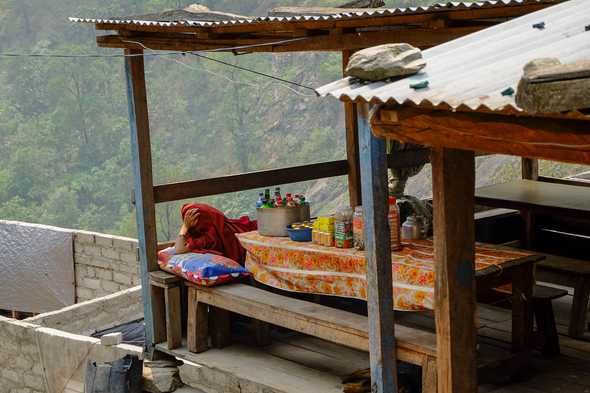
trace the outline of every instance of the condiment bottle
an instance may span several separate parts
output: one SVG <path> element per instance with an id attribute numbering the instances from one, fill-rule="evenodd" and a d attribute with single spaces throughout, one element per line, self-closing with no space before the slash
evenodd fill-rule
<path id="1" fill-rule="evenodd" d="M 287 199 L 286 206 L 289 207 L 296 207 L 296 205 L 293 199 L 291 194 L 289 193 L 287 193 L 286 196 L 286 201 Z"/>
<path id="2" fill-rule="evenodd" d="M 389 221 L 390 230 L 391 250 L 394 251 L 400 250 L 402 248 L 401 244 L 400 223 L 400 214 L 399 209 L 396 198 L 391 195 L 388 200 L 389 204 L 388 223 Z"/>
<path id="3" fill-rule="evenodd" d="M 362 206 L 356 206 L 354 211 L 353 218 L 353 239 L 354 247 L 359 250 L 364 250 L 364 242 L 365 244 L 364 235 L 364 217 L 363 210 Z"/>
<path id="4" fill-rule="evenodd" d="M 415 216 L 408 216 L 406 220 L 403 224 L 401 230 L 401 236 L 402 240 L 416 240 L 422 238 L 422 229 L 420 224 Z"/>

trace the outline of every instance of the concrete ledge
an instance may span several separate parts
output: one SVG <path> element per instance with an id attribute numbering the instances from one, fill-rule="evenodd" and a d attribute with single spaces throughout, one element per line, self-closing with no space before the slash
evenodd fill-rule
<path id="1" fill-rule="evenodd" d="M 79 387 L 83 384 L 85 371 L 88 360 L 104 361 L 111 361 L 122 357 L 128 354 L 143 356 L 143 348 L 129 345 L 103 346 L 99 339 L 70 333 L 50 328 L 43 327 L 29 322 L 0 317 L 0 391 L 11 393 L 23 392 L 32 393 L 61 393 L 65 391 L 79 391 Z"/>
<path id="2" fill-rule="evenodd" d="M 130 288 L 113 294 L 79 303 L 62 309 L 42 314 L 26 319 L 25 322 L 35 324 L 46 327 L 59 329 L 70 333 L 88 335 L 100 330 L 107 329 L 121 324 L 139 319 L 143 317 L 143 307 L 141 293 L 141 286 Z"/>
<path id="3" fill-rule="evenodd" d="M 181 359 L 186 363 L 179 367 L 180 377 L 183 383 L 207 393 L 299 393 L 303 392 L 324 393 L 342 393 L 341 379 L 332 373 L 320 371 L 297 363 L 274 356 L 263 349 L 255 348 L 243 345 L 233 345 L 221 350 L 213 349 L 200 354 L 192 354 L 187 351 Z M 177 356 L 179 351 L 175 349 Z"/>

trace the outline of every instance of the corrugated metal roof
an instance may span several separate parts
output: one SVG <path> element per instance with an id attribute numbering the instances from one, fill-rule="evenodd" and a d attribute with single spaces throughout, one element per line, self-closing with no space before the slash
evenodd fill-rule
<path id="1" fill-rule="evenodd" d="M 365 83 L 346 78 L 321 87 L 317 91 L 322 95 L 330 95 L 343 100 L 378 103 L 403 104 L 451 109 L 504 111 L 513 113 L 522 111 L 516 105 L 514 96 L 504 96 L 500 93 L 508 87 L 516 88 L 522 74 L 523 66 L 532 59 L 544 57 L 556 57 L 563 63 L 590 58 L 590 26 L 590 0 L 570 0 L 463 37 L 424 51 L 423 55 L 428 64 L 420 73 L 398 81 Z M 429 80 L 429 87 L 421 90 L 413 90 L 409 85 L 424 80 Z M 545 29 L 536 29 L 531 25 L 545 21 Z"/>
<path id="2" fill-rule="evenodd" d="M 473 2 L 454 2 L 440 3 L 429 6 L 398 8 L 369 9 L 356 12 L 346 12 L 328 15 L 269 16 L 264 16 L 242 19 L 211 21 L 187 20 L 165 21 L 119 18 L 88 18 L 70 17 L 69 21 L 79 23 L 105 24 L 135 26 L 180 27 L 208 27 L 234 25 L 244 25 L 261 23 L 284 22 L 331 21 L 373 17 L 417 14 L 438 11 L 461 10 L 515 6 L 543 3 L 553 3 L 555 0 L 486 0 Z"/>

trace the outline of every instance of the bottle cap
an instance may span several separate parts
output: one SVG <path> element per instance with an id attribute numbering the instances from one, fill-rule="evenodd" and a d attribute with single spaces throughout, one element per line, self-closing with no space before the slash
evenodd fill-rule
<path id="1" fill-rule="evenodd" d="M 388 200 L 389 204 L 390 205 L 395 204 L 397 203 L 397 199 L 393 196 L 389 196 Z"/>

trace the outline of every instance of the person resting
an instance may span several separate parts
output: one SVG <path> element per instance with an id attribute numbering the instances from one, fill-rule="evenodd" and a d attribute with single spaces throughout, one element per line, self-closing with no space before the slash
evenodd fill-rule
<path id="1" fill-rule="evenodd" d="M 211 253 L 225 256 L 243 265 L 245 261 L 246 252 L 234 234 L 252 231 L 257 229 L 257 221 L 252 221 L 246 216 L 236 219 L 229 219 L 220 211 L 208 205 L 204 204 L 193 203 L 183 205 L 181 211 L 183 222 L 174 246 L 177 253 L 185 253 L 189 252 L 202 253 Z"/>

